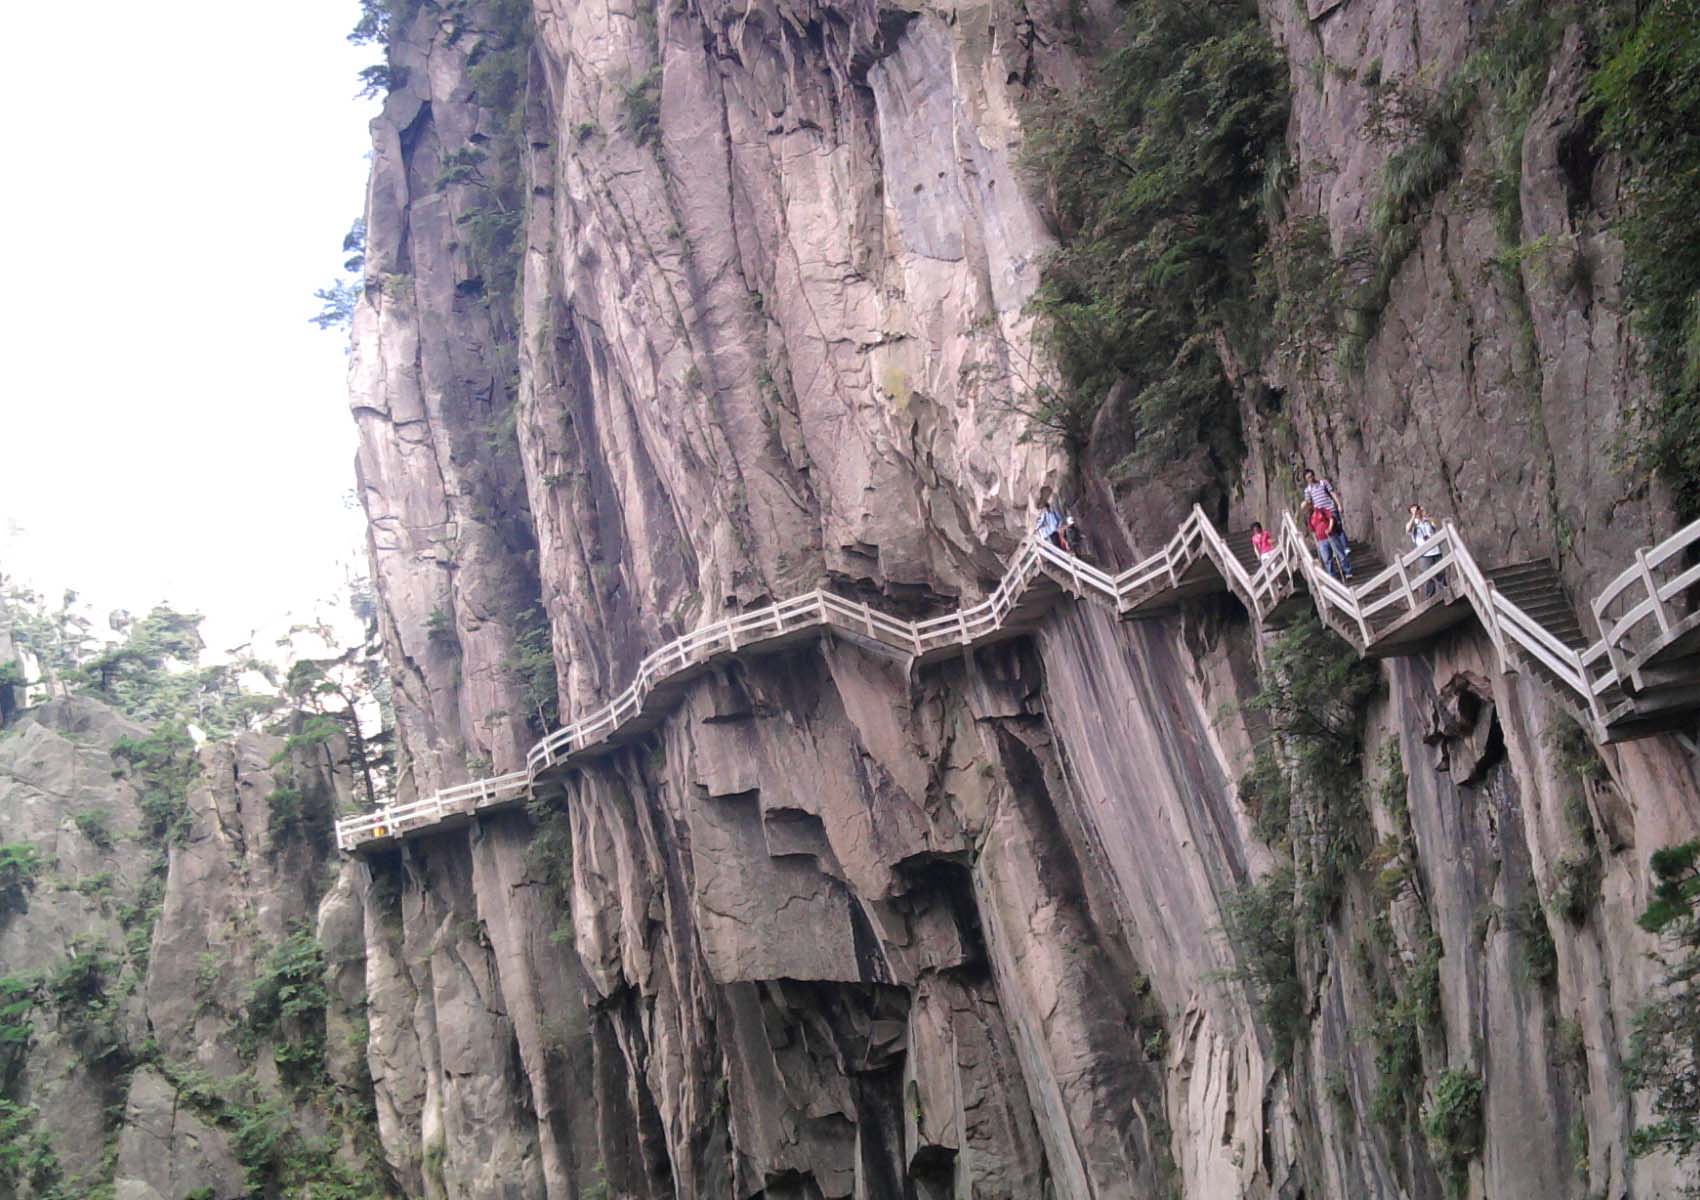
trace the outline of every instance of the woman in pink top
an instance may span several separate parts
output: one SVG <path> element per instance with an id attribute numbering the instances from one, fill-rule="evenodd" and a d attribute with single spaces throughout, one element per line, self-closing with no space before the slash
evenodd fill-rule
<path id="1" fill-rule="evenodd" d="M 1272 535 L 1264 529 L 1260 522 L 1252 522 L 1251 544 L 1260 559 L 1274 552 L 1275 547 Z"/>

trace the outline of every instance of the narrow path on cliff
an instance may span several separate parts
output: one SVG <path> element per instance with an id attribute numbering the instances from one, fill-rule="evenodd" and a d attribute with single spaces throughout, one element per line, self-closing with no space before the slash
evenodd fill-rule
<path id="1" fill-rule="evenodd" d="M 1291 515 L 1283 513 L 1273 551 L 1257 559 L 1244 532 L 1223 536 L 1196 505 L 1163 548 L 1115 576 L 1034 536 L 1025 540 L 991 595 L 976 605 L 913 623 L 820 589 L 719 621 L 669 643 L 644 659 L 631 683 L 607 705 L 545 736 L 529 752 L 525 768 L 338 821 L 338 846 L 349 853 L 381 848 L 405 837 L 466 822 L 477 813 L 524 803 L 538 784 L 647 733 L 666 717 L 691 681 L 731 659 L 771 654 L 827 632 L 915 666 L 1029 633 L 1064 596 L 1106 604 L 1126 620 L 1164 616 L 1203 596 L 1231 591 L 1263 629 L 1281 628 L 1308 604 L 1362 655 L 1376 658 L 1413 654 L 1445 630 L 1472 617 L 1489 636 L 1501 671 L 1532 670 L 1598 742 L 1614 742 L 1680 729 L 1700 705 L 1700 606 L 1692 598 L 1700 583 L 1700 520 L 1655 546 L 1637 550 L 1634 563 L 1606 586 L 1590 606 L 1602 636 L 1589 643 L 1551 565 L 1542 561 L 1481 568 L 1451 522 L 1430 540 L 1353 585 L 1328 575 Z"/>

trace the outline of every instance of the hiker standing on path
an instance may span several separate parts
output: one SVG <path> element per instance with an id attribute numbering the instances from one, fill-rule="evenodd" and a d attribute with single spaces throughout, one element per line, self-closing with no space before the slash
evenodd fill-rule
<path id="1" fill-rule="evenodd" d="M 1409 519 L 1404 527 L 1414 547 L 1420 547 L 1434 540 L 1438 531 L 1421 504 L 1413 503 L 1409 507 Z M 1432 597 L 1439 586 L 1445 586 L 1446 572 L 1443 570 L 1425 583 L 1424 597 Z M 1442 553 L 1438 545 L 1432 547 L 1421 555 L 1423 570 L 1431 569 Z"/>
<path id="2" fill-rule="evenodd" d="M 1346 568 L 1346 554 L 1345 539 L 1339 532 L 1338 520 L 1332 511 L 1316 507 L 1306 500 L 1302 510 L 1305 521 L 1317 543 L 1319 555 L 1325 569 L 1336 578 L 1344 580 L 1352 578 Z"/>
<path id="3" fill-rule="evenodd" d="M 1307 468 L 1302 472 L 1304 499 L 1313 511 L 1325 511 L 1332 519 L 1332 537 L 1339 539 L 1335 545 L 1345 580 L 1352 579 L 1349 542 L 1344 530 L 1343 517 L 1343 508 L 1330 480 L 1319 478 L 1314 470 Z"/>
<path id="4" fill-rule="evenodd" d="M 1251 546 L 1258 556 L 1259 561 L 1273 553 L 1275 549 L 1273 536 L 1258 522 L 1253 522 L 1251 528 Z"/>
<path id="5" fill-rule="evenodd" d="M 1055 545 L 1061 546 L 1061 537 L 1062 519 L 1054 505 L 1048 503 L 1041 509 L 1034 532 L 1040 540 Z"/>

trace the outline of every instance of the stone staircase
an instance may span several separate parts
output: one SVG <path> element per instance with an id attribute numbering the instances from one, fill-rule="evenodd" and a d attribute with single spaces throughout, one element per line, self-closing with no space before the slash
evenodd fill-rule
<path id="1" fill-rule="evenodd" d="M 1559 574 L 1549 559 L 1505 565 L 1484 572 L 1496 591 L 1572 651 L 1585 652 L 1591 644 Z M 1700 680 L 1689 679 L 1687 685 L 1659 693 L 1632 696 L 1621 685 L 1612 685 L 1598 696 L 1607 716 L 1605 724 L 1610 740 L 1616 741 L 1693 726 L 1692 707 L 1700 696 Z M 1545 682 L 1586 727 L 1590 722 L 1586 711 L 1571 699 L 1573 693 L 1544 663 L 1512 646 L 1512 652 L 1522 666 Z"/>

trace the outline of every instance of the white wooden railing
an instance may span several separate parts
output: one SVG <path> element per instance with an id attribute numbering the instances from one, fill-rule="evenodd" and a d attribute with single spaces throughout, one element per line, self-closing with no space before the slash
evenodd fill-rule
<path id="1" fill-rule="evenodd" d="M 445 789 L 429 797 L 338 821 L 336 838 L 343 851 L 402 836 L 476 812 L 525 800 L 537 778 L 599 747 L 643 712 L 655 688 L 713 662 L 811 632 L 833 631 L 883 644 L 913 660 L 952 647 L 972 647 L 998 634 L 1028 588 L 1040 574 L 1082 596 L 1093 594 L 1125 613 L 1179 588 L 1205 558 L 1261 625 L 1303 585 L 1322 619 L 1365 652 L 1425 609 L 1457 599 L 1469 603 L 1495 650 L 1500 670 L 1515 670 L 1518 656 L 1537 662 L 1564 688 L 1602 741 L 1610 715 L 1603 698 L 1619 685 L 1616 657 L 1633 634 L 1640 647 L 1652 620 L 1667 635 L 1694 617 L 1677 611 L 1688 589 L 1700 582 L 1700 566 L 1676 571 L 1677 556 L 1700 543 L 1700 521 L 1638 557 L 1594 602 L 1604 637 L 1582 651 L 1568 646 L 1495 589 L 1450 522 L 1429 542 L 1406 552 L 1374 576 L 1349 586 L 1327 573 L 1291 514 L 1283 514 L 1275 530 L 1275 549 L 1249 570 L 1197 505 L 1167 543 L 1156 552 L 1114 576 L 1052 544 L 1030 537 L 1023 542 L 994 591 L 980 603 L 914 623 L 820 589 L 713 623 L 672 641 L 642 660 L 631 683 L 605 705 L 544 736 L 528 754 L 525 769 Z M 1426 597 L 1426 584 L 1445 575 L 1449 587 Z M 1625 609 L 1609 621 L 1602 613 Z"/>
<path id="2" fill-rule="evenodd" d="M 1602 642 L 1615 672 L 1626 676 L 1634 670 L 1642 653 L 1700 625 L 1700 607 L 1692 593 L 1700 587 L 1700 522 L 1693 523 L 1650 549 L 1637 549 L 1634 563 L 1604 588 L 1592 605 Z M 1683 559 L 1694 560 L 1683 570 Z"/>

